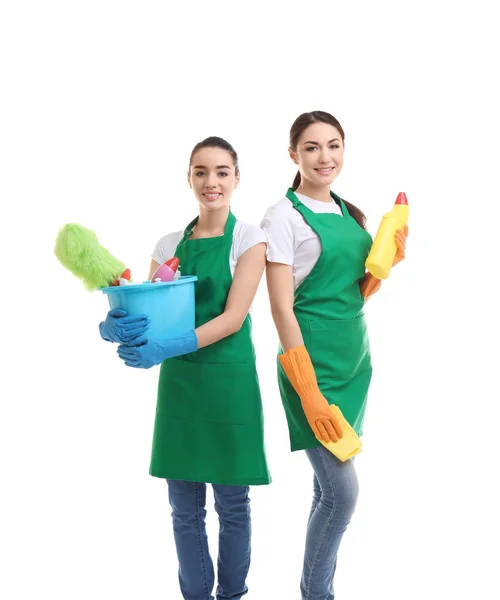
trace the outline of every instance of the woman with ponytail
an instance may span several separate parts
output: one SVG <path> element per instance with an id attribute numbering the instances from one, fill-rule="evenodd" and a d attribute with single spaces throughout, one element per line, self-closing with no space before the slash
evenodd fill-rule
<path id="1" fill-rule="evenodd" d="M 340 542 L 354 511 L 358 493 L 358 483 L 352 459 L 342 462 L 319 442 L 337 442 L 343 433 L 340 423 L 328 405 L 337 405 L 358 436 L 362 435 L 363 421 L 372 369 L 363 306 L 366 299 L 380 288 L 380 281 L 365 271 L 364 265 L 373 240 L 365 229 L 365 216 L 360 209 L 330 191 L 331 185 L 342 169 L 344 156 L 344 132 L 338 120 L 326 112 L 316 111 L 298 116 L 290 130 L 289 155 L 299 169 L 293 185 L 282 200 L 268 210 L 261 225 L 267 236 L 267 280 L 272 313 L 281 343 L 278 365 L 279 386 L 288 424 L 292 451 L 305 450 L 313 469 L 313 500 L 308 522 L 301 585 L 302 600 L 334 600 L 333 581 Z M 397 249 L 395 264 L 404 258 L 407 229 L 397 231 L 395 238 Z"/>
<path id="2" fill-rule="evenodd" d="M 129 367 L 146 368 L 161 364 L 150 471 L 151 475 L 167 480 L 179 569 L 179 582 L 184 600 L 214 600 L 215 574 L 205 527 L 207 484 L 212 484 L 219 525 L 216 600 L 240 599 L 248 592 L 246 581 L 250 563 L 251 533 L 249 486 L 270 484 L 264 444 L 262 405 L 253 344 L 250 308 L 265 267 L 266 236 L 261 229 L 237 219 L 230 210 L 232 195 L 240 180 L 238 157 L 233 147 L 223 138 L 210 137 L 197 144 L 191 154 L 187 178 L 198 204 L 199 214 L 184 230 L 170 233 L 159 239 L 152 255 L 150 278 L 161 264 L 173 256 L 178 257 L 183 274 L 198 276 L 195 285 L 195 329 L 181 336 L 160 341 L 147 340 L 147 326 L 135 323 L 128 325 L 127 340 L 108 336 L 104 339 L 119 342 L 118 353 Z M 130 341 L 134 334 L 141 337 Z"/>

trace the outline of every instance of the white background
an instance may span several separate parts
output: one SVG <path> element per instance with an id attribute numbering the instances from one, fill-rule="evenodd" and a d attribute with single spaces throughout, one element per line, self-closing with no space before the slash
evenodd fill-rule
<path id="1" fill-rule="evenodd" d="M 289 127 L 301 112 L 319 109 L 334 113 L 346 131 L 345 167 L 333 190 L 366 211 L 372 235 L 399 191 L 406 191 L 411 207 L 407 260 L 397 267 L 367 308 L 375 370 L 365 425 L 364 450 L 356 462 L 361 488 L 357 511 L 341 545 L 336 581 L 336 599 L 498 599 L 498 446 L 496 442 L 500 396 L 497 385 L 498 331 L 498 162 L 499 158 L 498 31 L 489 2 L 287 2 L 193 2 L 185 3 L 112 1 L 30 2 L 4 1 L 0 13 L 1 96 L 1 207 L 2 334 L 0 442 L 1 478 L 1 597 L 7 599 L 180 599 L 166 483 L 147 475 L 159 369 L 138 371 L 126 368 L 115 355 L 115 346 L 100 341 L 97 325 L 107 312 L 106 298 L 98 292 L 91 294 L 52 255 L 55 237 L 61 224 L 75 221 L 95 230 L 101 243 L 129 265 L 136 280 L 147 277 L 153 244 L 165 233 L 184 227 L 198 209 L 185 180 L 191 146 L 210 134 L 227 138 L 240 154 L 242 181 L 233 199 L 233 212 L 244 220 L 258 224 L 268 206 L 280 200 L 296 173 L 286 151 Z M 263 282 L 255 300 L 254 335 L 264 400 L 268 456 L 274 481 L 271 486 L 252 489 L 253 549 L 248 600 L 298 599 L 305 527 L 311 498 L 312 472 L 303 452 L 291 454 L 275 376 L 276 337 Z M 217 525 L 210 497 L 208 526 L 214 552 Z"/>

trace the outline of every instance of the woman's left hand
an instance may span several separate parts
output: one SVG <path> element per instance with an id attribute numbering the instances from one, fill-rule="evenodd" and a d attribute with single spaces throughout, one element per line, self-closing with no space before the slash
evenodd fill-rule
<path id="1" fill-rule="evenodd" d="M 148 340 L 145 344 L 136 347 L 132 347 L 124 345 L 119 345 L 117 351 L 120 358 L 124 361 L 127 366 L 147 369 L 161 363 L 163 359 L 160 345 L 150 340 Z"/>
<path id="2" fill-rule="evenodd" d="M 394 266 L 400 262 L 405 258 L 405 252 L 406 242 L 408 235 L 408 227 L 406 224 L 403 229 L 397 230 L 395 236 L 394 240 L 396 244 L 397 248 L 396 254 L 393 262 L 392 266 Z"/>
<path id="3" fill-rule="evenodd" d="M 195 332 L 192 330 L 180 336 L 159 341 L 148 340 L 142 345 L 133 347 L 124 345 L 119 345 L 117 351 L 118 355 L 125 363 L 129 367 L 148 369 L 163 362 L 164 360 L 196 351 L 198 348 L 198 341 Z"/>

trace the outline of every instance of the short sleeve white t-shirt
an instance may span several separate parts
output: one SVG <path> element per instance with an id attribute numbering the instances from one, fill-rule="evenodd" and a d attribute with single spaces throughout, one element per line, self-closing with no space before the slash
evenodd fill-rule
<path id="1" fill-rule="evenodd" d="M 285 197 L 268 209 L 261 224 L 267 238 L 267 261 L 272 262 L 283 263 L 293 267 L 294 289 L 298 287 L 311 271 L 321 255 L 321 243 L 319 237 L 306 222 L 300 212 L 295 209 L 289 198 Z M 335 201 L 325 202 L 313 199 L 296 193 L 297 198 L 314 213 L 332 213 L 342 215 L 342 211 Z"/>
<path id="2" fill-rule="evenodd" d="M 266 243 L 266 237 L 262 229 L 257 226 L 248 224 L 240 220 L 236 220 L 234 231 L 229 263 L 231 273 L 234 277 L 234 272 L 239 258 L 250 248 L 260 243 Z M 183 236 L 183 231 L 178 231 L 167 234 L 158 241 L 152 255 L 152 259 L 160 265 L 174 256 L 178 244 L 181 240 Z M 180 264 L 179 269 L 183 274 L 182 264 Z"/>

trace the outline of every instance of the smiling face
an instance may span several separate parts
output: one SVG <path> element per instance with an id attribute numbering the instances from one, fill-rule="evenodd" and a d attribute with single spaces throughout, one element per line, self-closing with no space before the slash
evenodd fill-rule
<path id="1" fill-rule="evenodd" d="M 239 181 L 239 176 L 236 172 L 232 156 L 225 150 L 215 147 L 207 147 L 199 150 L 193 155 L 188 175 L 188 181 L 200 205 L 211 212 L 230 205 L 231 196 Z"/>
<path id="2" fill-rule="evenodd" d="M 308 187 L 316 187 L 330 186 L 343 167 L 343 160 L 344 146 L 340 132 L 334 126 L 321 122 L 311 124 L 305 129 L 299 138 L 295 150 L 289 149 L 290 158 L 298 165 L 302 180 L 302 184 Z"/>

